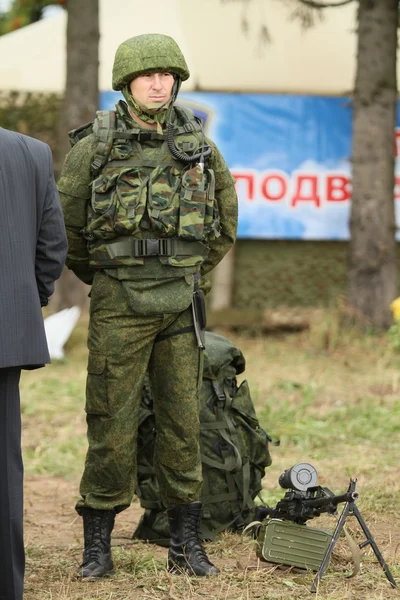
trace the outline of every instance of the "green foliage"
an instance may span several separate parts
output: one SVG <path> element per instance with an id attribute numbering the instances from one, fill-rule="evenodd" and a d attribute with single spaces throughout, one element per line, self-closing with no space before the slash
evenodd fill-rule
<path id="1" fill-rule="evenodd" d="M 313 575 L 278 569 L 257 561 L 252 539 L 227 533 L 217 542 L 207 545 L 208 553 L 221 569 L 221 576 L 197 579 L 165 573 L 166 549 L 130 540 L 139 515 L 138 503 L 119 515 L 113 537 L 116 576 L 89 586 L 75 578 L 75 570 L 81 555 L 81 524 L 73 510 L 86 449 L 84 402 L 87 353 L 82 333 L 86 324 L 82 321 L 70 341 L 66 359 L 34 372 L 24 372 L 22 377 L 23 435 L 26 481 L 36 483 L 27 496 L 26 536 L 28 541 L 25 600 L 122 600 L 141 598 L 208 598 L 216 600 L 256 598 L 268 600 L 309 599 Z M 271 448 L 273 462 L 264 479 L 263 500 L 273 506 L 285 493 L 278 485 L 279 474 L 297 462 L 309 462 L 317 468 L 320 484 L 339 494 L 346 491 L 350 475 L 358 477 L 359 507 L 396 579 L 400 576 L 398 553 L 399 528 L 398 501 L 400 491 L 398 474 L 400 405 L 399 356 L 388 349 L 385 337 L 344 331 L 327 354 L 312 332 L 266 337 L 235 337 L 234 341 L 246 358 L 246 372 L 242 375 L 248 379 L 260 422 L 282 445 Z M 352 568 L 345 538 L 340 537 L 329 568 L 322 581 L 317 595 L 320 600 L 387 600 L 393 593 L 370 549 L 363 549 L 363 568 L 356 578 L 346 579 Z M 310 525 L 333 531 L 336 520 L 326 515 L 314 520 Z M 71 483 L 56 482 L 62 494 L 62 510 L 54 496 L 53 475 L 67 476 Z M 361 542 L 364 538 L 354 519 L 350 518 L 347 524 L 354 538 Z M 41 505 L 49 508 L 44 515 Z"/>
<path id="2" fill-rule="evenodd" d="M 387 337 L 388 343 L 389 348 L 395 352 L 400 353 L 400 320 L 396 320 L 390 328 L 387 333 Z"/>
<path id="3" fill-rule="evenodd" d="M 319 395 L 324 392 L 313 383 L 302 385 L 290 382 L 278 382 L 271 391 L 275 392 L 264 401 L 264 408 L 259 415 L 261 425 L 267 428 L 274 436 L 279 437 L 285 447 L 292 445 L 308 455 L 317 453 L 321 458 L 328 457 L 331 451 L 330 444 L 333 438 L 341 444 L 363 444 L 365 448 L 378 448 L 385 449 L 388 439 L 393 439 L 393 444 L 400 448 L 400 443 L 396 439 L 399 428 L 400 416 L 400 399 L 393 400 L 391 396 L 379 399 L 373 396 L 363 398 L 356 402 L 348 403 L 338 401 L 323 412 L 316 410 Z M 393 455 L 389 462 L 395 460 Z"/>
<path id="4" fill-rule="evenodd" d="M 238 239 L 235 245 L 235 266 L 233 304 L 234 308 L 250 311 L 257 309 L 283 307 L 330 307 L 338 305 L 337 300 L 346 296 L 348 289 L 348 242 L 289 240 L 272 240 Z M 397 260 L 400 265 L 400 245 L 397 244 Z"/>
<path id="5" fill-rule="evenodd" d="M 61 104 L 61 97 L 57 94 L 49 94 L 34 92 L 0 91 L 0 126 L 15 131 L 36 137 L 52 145 L 56 144 L 56 134 L 60 112 Z"/>
<path id="6" fill-rule="evenodd" d="M 11 7 L 8 12 L 0 14 L 0 35 L 8 33 L 35 22 L 41 19 L 43 14 L 43 9 L 50 5 L 66 6 L 68 0 L 13 0 Z"/>
<path id="7" fill-rule="evenodd" d="M 82 466 L 87 445 L 85 427 L 82 421 L 82 415 L 84 408 L 84 372 L 79 379 L 63 376 L 65 372 L 70 373 L 71 366 L 66 359 L 63 363 L 54 363 L 48 371 L 48 377 L 41 378 L 35 377 L 36 373 L 30 373 L 24 374 L 22 386 L 24 390 L 21 405 L 22 418 L 24 423 L 35 424 L 24 451 L 27 473 L 61 476 L 67 478 L 76 474 Z"/>
<path id="8" fill-rule="evenodd" d="M 235 246 L 235 255 L 234 307 L 245 310 L 291 306 L 318 307 L 332 305 L 337 297 L 345 294 L 347 285 L 347 242 L 323 242 L 264 240 L 247 240 L 239 239 Z"/>
<path id="9" fill-rule="evenodd" d="M 309 461 L 318 465 L 326 465 L 326 473 L 321 472 L 327 485 L 335 487 L 337 483 L 330 480 L 330 471 L 332 466 L 342 462 L 342 474 L 341 485 L 346 486 L 346 478 L 354 475 L 363 477 L 363 508 L 372 511 L 380 509 L 388 514 L 394 514 L 398 489 L 396 476 L 400 449 L 399 431 L 400 415 L 400 400 L 391 394 L 380 397 L 366 395 L 345 402 L 339 395 L 336 402 L 323 406 L 326 389 L 311 382 L 305 385 L 290 381 L 277 381 L 271 390 L 271 394 L 263 402 L 264 407 L 258 414 L 261 426 L 267 428 L 275 439 L 279 438 L 285 454 L 296 457 L 293 462 Z M 272 506 L 281 498 L 283 493 L 276 482 L 270 481 L 268 490 L 263 490 L 262 499 Z M 384 482 L 384 491 L 377 486 L 376 475 L 377 471 Z M 390 451 L 388 451 L 388 440 L 390 440 Z M 288 462 L 285 468 L 292 465 Z"/>
<path id="10" fill-rule="evenodd" d="M 53 154 L 57 155 L 58 133 L 62 99 L 61 95 L 52 93 L 5 91 L 0 91 L 0 126 L 6 129 L 19 132 L 41 140 L 48 144 L 52 148 Z M 56 161 L 54 164 L 56 174 L 59 170 L 61 166 Z"/>
<path id="11" fill-rule="evenodd" d="M 122 548 L 118 548 L 115 552 L 115 559 L 118 564 L 118 569 L 128 574 L 131 574 L 137 577 L 155 575 L 165 568 L 165 561 L 161 560 L 152 552 L 147 550 L 145 546 L 141 544 L 129 550 Z"/>
<path id="12" fill-rule="evenodd" d="M 86 434 L 76 435 L 74 427 L 64 429 L 65 438 L 59 439 L 47 434 L 37 446 L 31 448 L 27 448 L 24 454 L 25 459 L 29 465 L 27 472 L 31 474 L 51 475 L 68 478 L 75 475 L 76 471 L 83 463 L 87 445 Z"/>

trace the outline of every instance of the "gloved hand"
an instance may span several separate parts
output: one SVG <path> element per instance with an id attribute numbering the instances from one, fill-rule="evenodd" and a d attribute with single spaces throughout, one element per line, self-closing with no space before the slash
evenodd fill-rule
<path id="1" fill-rule="evenodd" d="M 88 285 L 92 285 L 94 277 L 94 271 L 90 268 L 86 262 L 66 261 L 66 265 L 69 269 L 73 271 L 76 276 L 83 282 Z"/>
<path id="2" fill-rule="evenodd" d="M 200 291 L 202 292 L 205 297 L 211 290 L 212 286 L 211 281 L 204 276 L 201 276 L 198 283 Z"/>

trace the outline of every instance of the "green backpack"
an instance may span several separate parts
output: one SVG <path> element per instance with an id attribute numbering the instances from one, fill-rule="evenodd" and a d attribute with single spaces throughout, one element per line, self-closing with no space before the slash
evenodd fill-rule
<path id="1" fill-rule="evenodd" d="M 245 370 L 245 360 L 241 351 L 225 337 L 206 331 L 206 348 L 202 387 L 200 395 L 201 453 L 203 472 L 203 514 L 200 531 L 202 539 L 213 540 L 222 531 L 239 531 L 256 518 L 256 506 L 254 500 L 261 490 L 265 469 L 272 462 L 268 446 L 271 439 L 259 424 L 251 398 L 248 384 L 245 379 L 238 388 L 236 377 Z M 156 433 L 150 386 L 146 381 L 143 391 L 139 420 L 137 459 L 137 480 L 136 493 L 145 511 L 132 537 L 142 539 L 165 546 L 169 546 L 169 530 L 166 512 L 160 500 L 158 485 L 153 468 L 154 441 Z"/>

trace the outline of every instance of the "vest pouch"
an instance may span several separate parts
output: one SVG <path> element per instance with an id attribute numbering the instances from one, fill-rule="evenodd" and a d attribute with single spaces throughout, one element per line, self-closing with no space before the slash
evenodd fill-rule
<path id="1" fill-rule="evenodd" d="M 88 207 L 88 225 L 84 230 L 90 234 L 93 232 L 92 237 L 103 237 L 107 238 L 113 231 L 114 212 L 113 201 L 113 197 L 115 189 L 117 174 L 102 174 L 92 182 L 92 192 L 91 201 Z"/>
<path id="2" fill-rule="evenodd" d="M 176 235 L 179 211 L 179 201 L 180 173 L 174 166 L 163 166 L 161 165 L 153 170 L 150 176 L 148 195 L 148 214 L 154 230 L 168 237 Z"/>
<path id="3" fill-rule="evenodd" d="M 215 177 L 213 169 L 207 169 L 208 181 L 209 179 L 206 203 L 204 225 L 204 236 L 210 239 L 214 239 L 220 236 L 220 220 L 218 206 L 215 197 Z"/>
<path id="4" fill-rule="evenodd" d="M 147 186 L 148 178 L 136 168 L 126 168 L 118 172 L 116 183 L 116 192 L 114 229 L 115 233 L 119 235 L 128 235 L 137 231 L 144 213 L 146 205 Z"/>
<path id="5" fill-rule="evenodd" d="M 207 180 L 199 164 L 184 173 L 182 177 L 182 184 L 180 202 L 178 237 L 190 241 L 200 241 L 204 239 L 204 225 L 206 209 L 207 189 Z"/>

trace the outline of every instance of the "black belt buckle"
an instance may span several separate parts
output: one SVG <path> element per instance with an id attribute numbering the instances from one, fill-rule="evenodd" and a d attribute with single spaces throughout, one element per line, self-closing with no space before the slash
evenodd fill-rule
<path id="1" fill-rule="evenodd" d="M 154 255 L 158 255 L 159 253 L 159 240 L 157 239 L 147 239 L 146 242 L 146 256 Z"/>

